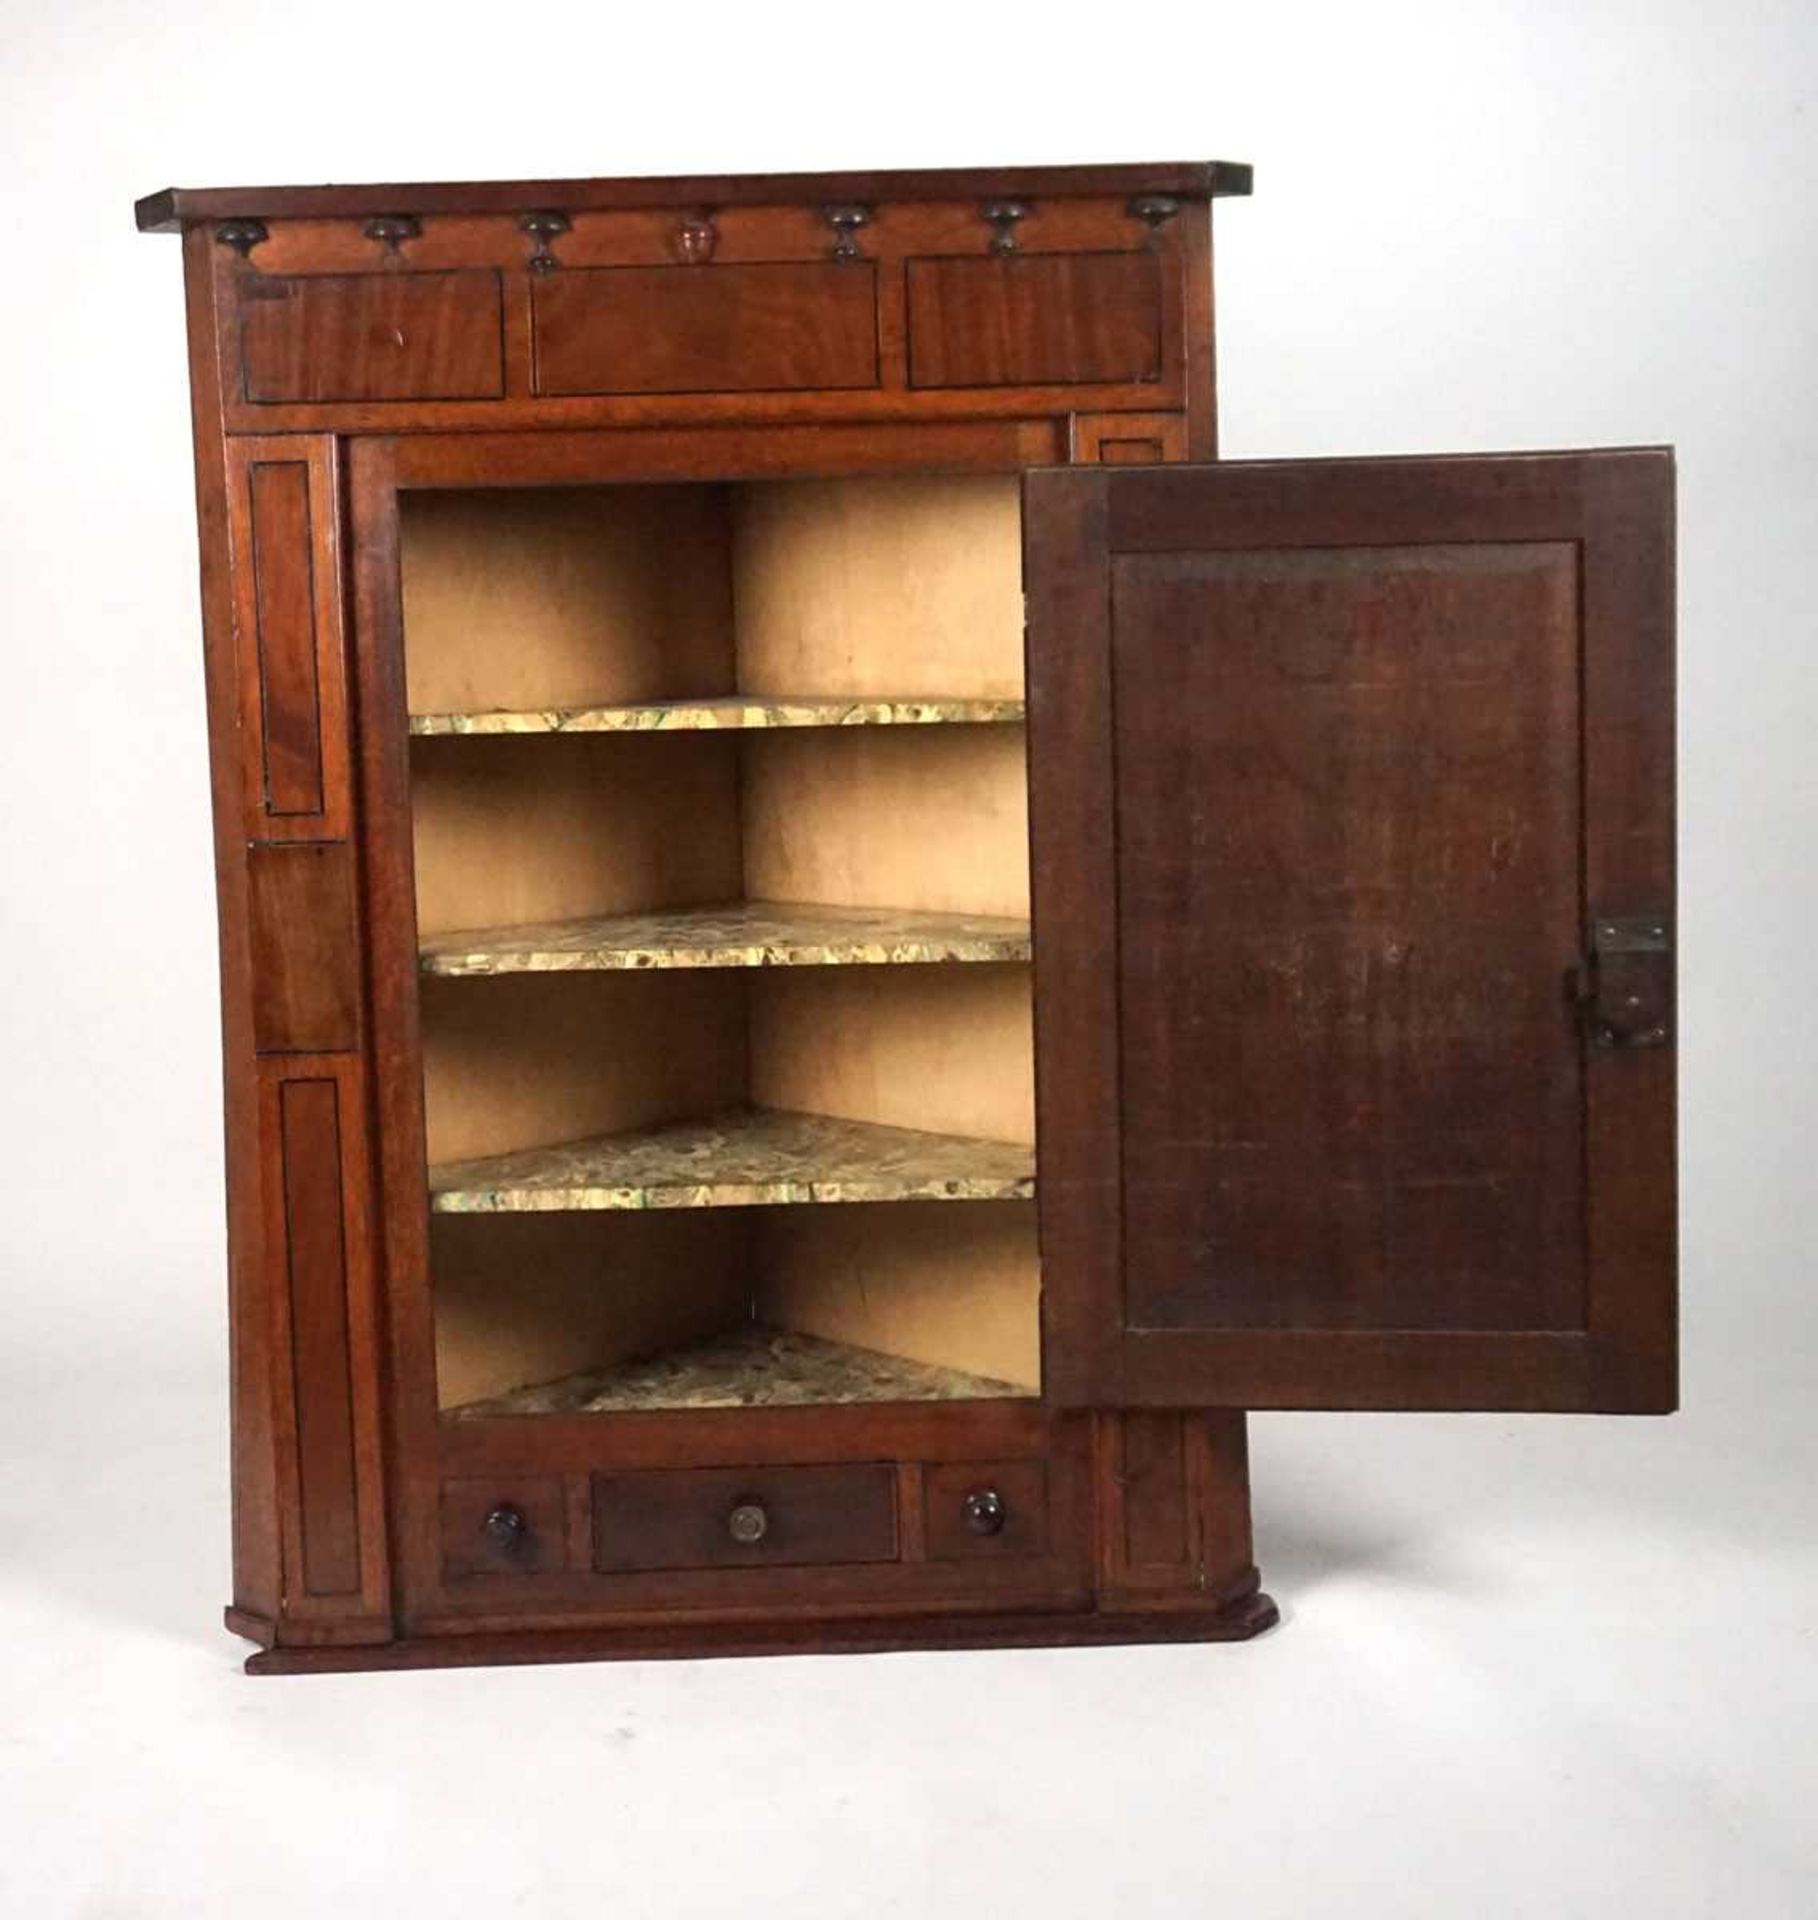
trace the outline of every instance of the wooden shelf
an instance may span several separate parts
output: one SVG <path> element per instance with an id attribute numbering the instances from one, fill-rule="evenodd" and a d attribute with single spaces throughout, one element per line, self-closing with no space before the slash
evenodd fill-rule
<path id="1" fill-rule="evenodd" d="M 667 1354 L 521 1389 L 449 1410 L 454 1418 L 909 1401 L 1035 1398 L 1033 1389 L 798 1334 L 748 1326 L 707 1342 Z"/>
<path id="2" fill-rule="evenodd" d="M 420 943 L 421 971 L 446 978 L 546 972 L 1021 962 L 1030 958 L 1030 933 L 1026 919 L 764 901 L 437 934 Z"/>
<path id="3" fill-rule="evenodd" d="M 703 1122 L 688 1122 L 430 1168 L 431 1209 L 445 1213 L 551 1212 L 939 1200 L 1028 1199 L 1035 1188 L 1032 1146 L 886 1127 L 802 1113 L 747 1109 Z"/>
<path id="4" fill-rule="evenodd" d="M 735 696 L 731 697 L 557 709 L 427 713 L 410 716 L 410 733 L 420 736 L 747 730 L 881 726 L 1021 723 L 1025 717 L 1025 702 L 1019 698 L 952 698 L 930 697 L 852 698 Z"/>

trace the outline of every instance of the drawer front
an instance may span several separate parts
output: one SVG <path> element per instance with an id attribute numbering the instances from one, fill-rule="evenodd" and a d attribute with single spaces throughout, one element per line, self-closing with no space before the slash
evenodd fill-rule
<path id="1" fill-rule="evenodd" d="M 559 1476 L 507 1476 L 446 1480 L 442 1483 L 439 1519 L 443 1572 L 452 1582 L 482 1576 L 543 1574 L 561 1571 L 567 1563 L 564 1484 Z"/>
<path id="2" fill-rule="evenodd" d="M 535 389 L 544 396 L 873 388 L 878 385 L 876 268 L 867 263 L 819 263 L 565 269 L 542 278 L 534 289 Z"/>
<path id="3" fill-rule="evenodd" d="M 910 385 L 919 388 L 1150 382 L 1159 379 L 1162 366 L 1162 300 L 1158 255 L 1144 251 L 911 259 L 907 264 L 907 308 Z"/>
<path id="4" fill-rule="evenodd" d="M 944 1463 L 925 1467 L 923 1475 L 923 1524 L 927 1558 L 932 1561 L 972 1561 L 1042 1555 L 1049 1549 L 1048 1473 L 1042 1460 L 1024 1460 L 977 1463 Z"/>
<path id="5" fill-rule="evenodd" d="M 680 1469 L 593 1475 L 593 1559 L 596 1572 L 631 1573 L 676 1569 L 855 1564 L 896 1560 L 898 1552 L 894 1467 L 883 1464 L 758 1469 Z"/>
<path id="6" fill-rule="evenodd" d="M 244 399 L 255 404 L 501 398 L 504 393 L 501 276 L 495 269 L 438 272 L 248 277 L 242 287 L 240 358 Z"/>

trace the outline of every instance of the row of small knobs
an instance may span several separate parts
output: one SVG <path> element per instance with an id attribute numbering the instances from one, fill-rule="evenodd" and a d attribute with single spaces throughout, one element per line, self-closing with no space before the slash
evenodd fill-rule
<path id="1" fill-rule="evenodd" d="M 560 263 L 550 243 L 572 229 L 569 215 L 549 208 L 524 214 L 517 224 L 533 245 L 527 264 L 535 274 L 553 272 Z M 872 210 L 860 204 L 822 206 L 820 214 L 835 236 L 829 253 L 836 262 L 862 259 L 857 234 L 872 220 Z M 1029 202 L 1005 199 L 983 202 L 978 211 L 990 230 L 988 252 L 997 257 L 1017 252 L 1016 227 L 1034 210 Z M 683 261 L 700 265 L 712 259 L 719 238 L 712 211 L 684 214 L 677 229 L 676 246 Z M 421 220 L 413 214 L 374 216 L 362 228 L 366 237 L 380 244 L 389 260 L 401 261 L 406 243 L 422 236 Z M 252 217 L 220 221 L 215 230 L 216 241 L 245 259 L 270 236 L 264 221 Z M 1139 195 L 1127 202 L 1127 212 L 1155 233 L 1179 212 L 1181 202 L 1169 195 Z"/>
<path id="2" fill-rule="evenodd" d="M 987 1537 L 1000 1533 L 1006 1524 L 1009 1509 L 996 1489 L 986 1488 L 968 1493 L 961 1505 L 961 1519 L 971 1533 Z M 487 1512 L 481 1530 L 494 1544 L 507 1551 L 516 1547 L 528 1536 L 529 1522 L 521 1507 L 505 1502 Z M 765 1506 L 753 1498 L 738 1501 L 729 1511 L 726 1524 L 730 1538 L 741 1545 L 756 1545 L 766 1537 L 771 1523 Z"/>

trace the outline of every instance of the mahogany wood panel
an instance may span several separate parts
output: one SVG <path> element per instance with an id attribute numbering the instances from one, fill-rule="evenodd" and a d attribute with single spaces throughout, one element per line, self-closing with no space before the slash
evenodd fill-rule
<path id="1" fill-rule="evenodd" d="M 924 1468 L 922 1492 L 925 1551 L 929 1560 L 967 1562 L 1037 1554 L 1047 1551 L 1049 1536 L 1046 1464 L 1037 1459 L 1008 1461 L 945 1463 Z M 996 1532 L 979 1532 L 967 1523 L 965 1504 L 971 1495 L 995 1492 L 1003 1505 L 1003 1522 Z"/>
<path id="2" fill-rule="evenodd" d="M 1245 1416 L 1237 1412 L 1132 1411 L 1100 1415 L 1095 1436 L 1099 1490 L 1100 1604 L 1112 1607 L 1216 1607 L 1253 1582 Z"/>
<path id="3" fill-rule="evenodd" d="M 327 435 L 247 436 L 227 443 L 229 524 L 235 557 L 234 580 L 246 832 L 263 839 L 339 838 L 349 831 L 351 786 L 344 644 L 335 502 L 338 476 L 335 442 Z"/>
<path id="4" fill-rule="evenodd" d="M 876 273 L 870 264 L 825 262 L 565 270 L 543 277 L 533 286 L 534 387 L 539 395 L 819 390 L 873 387 L 878 383 Z"/>
<path id="5" fill-rule="evenodd" d="M 271 1285 L 272 1339 L 285 1364 L 273 1379 L 284 1576 L 278 1611 L 278 1638 L 382 1639 L 390 1635 L 388 1557 L 382 1516 L 376 1294 L 364 1078 L 357 1058 L 317 1054 L 261 1062 L 259 1102 L 264 1222 L 261 1256 Z"/>
<path id="6" fill-rule="evenodd" d="M 1112 563 L 1114 748 L 1118 768 L 1120 1029 L 1126 1318 L 1140 1327 L 1577 1328 L 1584 1320 L 1580 1043 L 1575 1013 L 1562 989 L 1580 946 L 1577 548 L 1568 542 L 1127 556 Z"/>
<path id="7" fill-rule="evenodd" d="M 250 404 L 500 398 L 504 393 L 502 281 L 497 270 L 475 270 L 296 276 L 247 274 L 240 276 L 240 369 L 243 398 Z"/>
<path id="8" fill-rule="evenodd" d="M 625 481 L 761 479 L 921 472 L 1008 472 L 1060 458 L 1065 444 L 1065 423 L 1041 418 L 986 421 L 807 423 L 648 429 L 637 433 L 555 432 L 405 436 L 367 444 L 384 447 L 394 487 L 573 486 Z"/>
<path id="9" fill-rule="evenodd" d="M 1051 1334 L 1063 1397 L 1116 1403 L 1662 1408 L 1673 1400 L 1672 1075 L 1668 1049 L 1590 1050 L 1567 991 L 1589 916 L 1670 903 L 1670 458 L 1641 454 L 1282 464 L 1031 478 L 1031 732 L 1036 781 L 1039 1176 Z M 1082 811 L 1108 785 L 1115 803 L 1101 822 Z"/>
<path id="10" fill-rule="evenodd" d="M 602 1473 L 594 1475 L 594 1566 L 601 1572 L 640 1572 L 666 1569 L 833 1565 L 894 1560 L 897 1556 L 894 1468 L 879 1464 L 782 1468 L 684 1469 L 652 1472 Z M 760 1538 L 736 1538 L 731 1519 L 746 1511 L 764 1528 Z"/>
<path id="11" fill-rule="evenodd" d="M 1120 1421 L 1121 1449 L 1118 1476 L 1122 1559 L 1128 1568 L 1179 1567 L 1189 1558 L 1189 1520 L 1185 1416 L 1175 1413 L 1131 1412 Z"/>
<path id="12" fill-rule="evenodd" d="M 1071 458 L 1075 464 L 1142 465 L 1184 460 L 1188 455 L 1188 419 L 1183 413 L 1158 412 L 1154 413 L 1077 413 L 1072 421 Z"/>
<path id="13" fill-rule="evenodd" d="M 934 169 L 498 182 L 164 189 L 135 203 L 136 223 L 141 231 L 172 231 L 187 222 L 244 218 L 353 218 L 409 212 L 420 214 L 671 206 L 685 210 L 790 203 L 906 201 L 988 197 L 1034 197 L 1157 194 L 1199 198 L 1250 193 L 1252 170 L 1240 162 L 1196 161 L 1050 167 Z"/>
<path id="14" fill-rule="evenodd" d="M 293 1368 L 297 1382 L 296 1417 L 303 1589 L 312 1596 L 358 1593 L 360 1580 L 347 1296 L 347 1260 L 340 1175 L 342 1151 L 336 1080 L 296 1078 L 278 1082 L 278 1158 L 283 1182 L 282 1213 Z"/>
<path id="15" fill-rule="evenodd" d="M 256 845 L 249 849 L 254 1044 L 260 1053 L 330 1052 L 351 1049 L 358 1043 L 360 951 L 353 850 L 346 841 Z"/>
<path id="16" fill-rule="evenodd" d="M 249 473 L 253 576 L 267 811 L 281 815 L 320 815 L 323 810 L 322 754 L 309 533 L 308 465 L 302 462 L 257 464 Z"/>
<path id="17" fill-rule="evenodd" d="M 451 1580 L 534 1574 L 563 1568 L 567 1560 L 566 1488 L 560 1477 L 502 1476 L 444 1481 L 440 1492 L 440 1522 L 444 1573 Z M 515 1516 L 521 1524 L 515 1531 L 487 1525 L 490 1518 L 502 1513 Z"/>
<path id="18" fill-rule="evenodd" d="M 1000 258 L 913 259 L 906 264 L 909 384 L 917 388 L 1147 382 L 1162 374 L 1162 289 L 1158 256 L 1145 250 L 1125 253 L 1011 254 Z"/>

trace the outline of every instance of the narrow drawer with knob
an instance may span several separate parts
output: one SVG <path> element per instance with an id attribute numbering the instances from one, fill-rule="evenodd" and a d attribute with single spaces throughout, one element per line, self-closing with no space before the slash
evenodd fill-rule
<path id="1" fill-rule="evenodd" d="M 924 1537 L 930 1561 L 968 1561 L 1044 1554 L 1049 1540 L 1047 1469 L 1039 1458 L 981 1463 L 945 1463 L 927 1466 L 923 1472 Z"/>
<path id="2" fill-rule="evenodd" d="M 448 1580 L 457 1582 L 485 1576 L 559 1573 L 566 1563 L 564 1483 L 559 1476 L 506 1476 L 445 1480 L 441 1487 L 440 1524 L 443 1572 Z"/>
<path id="3" fill-rule="evenodd" d="M 592 1481 L 593 1565 L 601 1573 L 777 1566 L 844 1565 L 892 1561 L 899 1557 L 894 1466 L 866 1463 L 756 1469 L 669 1469 L 595 1474 Z"/>

